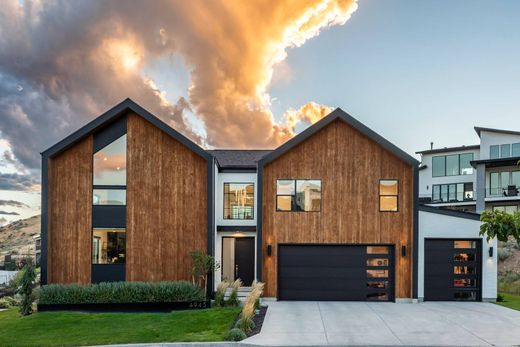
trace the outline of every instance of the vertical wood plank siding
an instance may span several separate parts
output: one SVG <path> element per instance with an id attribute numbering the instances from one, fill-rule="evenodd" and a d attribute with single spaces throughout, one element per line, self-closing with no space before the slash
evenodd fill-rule
<path id="1" fill-rule="evenodd" d="M 89 136 L 49 161 L 48 167 L 49 171 L 48 220 L 48 283 L 80 283 L 85 284 L 91 282 L 91 232 L 92 198 L 92 136 Z"/>
<path id="2" fill-rule="evenodd" d="M 131 113 L 128 117 L 127 188 L 127 244 L 126 277 L 127 281 L 189 280 L 191 276 L 191 250 L 206 250 L 207 244 L 207 164 L 205 160 L 177 141 L 144 119 Z"/>
<path id="3" fill-rule="evenodd" d="M 396 298 L 411 297 L 412 279 L 413 189 L 413 168 L 375 142 L 342 121 L 338 119 L 305 141 L 265 166 L 263 180 L 263 278 L 266 283 L 266 296 L 277 296 L 277 243 L 359 244 L 368 243 L 386 243 L 395 245 L 396 267 Z M 281 178 L 302 179 L 322 179 L 322 212 L 276 212 L 276 180 Z M 379 181 L 383 178 L 399 179 L 399 212 L 379 212 Z M 274 245 L 271 257 L 266 255 L 267 244 Z M 407 257 L 401 256 L 401 245 L 407 245 Z"/>

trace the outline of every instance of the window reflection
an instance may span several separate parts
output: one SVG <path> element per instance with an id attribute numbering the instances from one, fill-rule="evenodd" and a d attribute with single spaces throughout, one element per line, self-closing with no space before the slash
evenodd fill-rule
<path id="1" fill-rule="evenodd" d="M 299 211 L 320 211 L 321 207 L 321 180 L 296 180 L 296 206 Z"/>
<path id="2" fill-rule="evenodd" d="M 398 211 L 398 181 L 394 180 L 382 179 L 379 184 L 379 190 L 380 200 L 379 204 L 380 206 L 380 211 L 390 211 L 394 212 Z"/>
<path id="3" fill-rule="evenodd" d="M 99 229 L 95 228 L 93 231 L 92 254 L 92 264 L 102 264 L 125 263 L 126 253 L 126 229 Z"/>
<path id="4" fill-rule="evenodd" d="M 224 219 L 239 219 L 237 220 L 253 219 L 254 209 L 254 184 L 250 183 L 224 183 Z"/>
<path id="5" fill-rule="evenodd" d="M 95 153 L 94 154 L 94 158 L 93 169 L 94 173 L 93 182 L 94 185 L 126 185 L 126 148 L 127 138 L 126 134 L 116 140 Z"/>
<path id="6" fill-rule="evenodd" d="M 126 205 L 126 190 L 120 189 L 93 189 L 93 205 Z"/>

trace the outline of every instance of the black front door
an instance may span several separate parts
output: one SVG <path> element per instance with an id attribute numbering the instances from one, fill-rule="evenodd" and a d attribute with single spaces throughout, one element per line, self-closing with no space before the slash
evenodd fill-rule
<path id="1" fill-rule="evenodd" d="M 253 237 L 240 237 L 235 239 L 235 279 L 241 278 L 244 286 L 250 286 L 254 279 L 254 269 L 255 243 Z"/>

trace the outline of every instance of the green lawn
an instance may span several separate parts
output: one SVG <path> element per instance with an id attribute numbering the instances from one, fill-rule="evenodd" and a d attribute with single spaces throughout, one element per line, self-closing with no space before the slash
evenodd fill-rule
<path id="1" fill-rule="evenodd" d="M 520 295 L 509 294 L 505 293 L 500 293 L 504 296 L 504 301 L 502 302 L 497 302 L 497 304 L 506 307 L 520 311 Z"/>
<path id="2" fill-rule="evenodd" d="M 88 313 L 66 312 L 44 312 L 21 318 L 15 309 L 0 312 L 0 345 L 5 346 L 72 346 L 125 343 L 163 342 L 186 341 L 222 341 L 224 337 L 240 310 L 239 308 L 214 308 L 205 310 L 175 311 L 168 313 Z"/>

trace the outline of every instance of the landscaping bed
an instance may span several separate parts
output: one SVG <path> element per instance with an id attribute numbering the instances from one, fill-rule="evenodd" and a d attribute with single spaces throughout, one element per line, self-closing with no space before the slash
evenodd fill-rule
<path id="1" fill-rule="evenodd" d="M 503 300 L 504 301 L 496 302 L 496 304 L 513 309 L 520 311 L 520 295 L 511 294 L 505 293 L 501 293 Z"/>
<path id="2" fill-rule="evenodd" d="M 261 332 L 262 327 L 268 307 L 267 306 L 263 306 L 259 308 L 259 313 L 254 316 L 253 319 L 255 326 L 252 331 L 246 333 L 247 337 L 250 337 L 257 334 Z"/>

